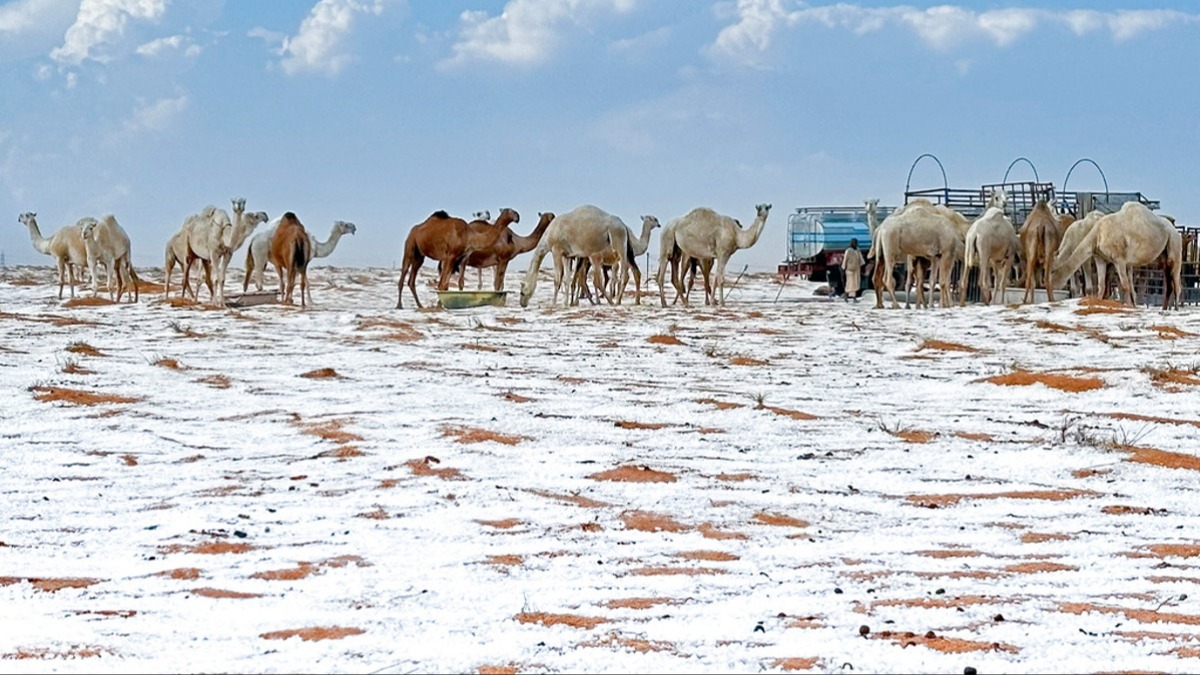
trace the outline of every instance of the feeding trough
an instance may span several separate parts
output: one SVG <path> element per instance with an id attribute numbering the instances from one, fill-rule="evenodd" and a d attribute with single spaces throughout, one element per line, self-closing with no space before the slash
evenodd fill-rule
<path id="1" fill-rule="evenodd" d="M 272 304 L 277 302 L 277 291 L 258 291 L 232 295 L 226 299 L 225 303 L 226 307 L 237 308 L 247 307 L 265 304 Z"/>
<path id="2" fill-rule="evenodd" d="M 438 292 L 438 304 L 445 309 L 461 309 L 484 306 L 504 306 L 506 303 L 507 291 L 485 291 L 447 290 Z"/>

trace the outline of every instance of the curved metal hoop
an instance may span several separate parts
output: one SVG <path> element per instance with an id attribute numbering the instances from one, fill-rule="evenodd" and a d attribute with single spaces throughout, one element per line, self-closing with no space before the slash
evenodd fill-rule
<path id="1" fill-rule="evenodd" d="M 910 191 L 911 183 L 911 177 L 916 166 L 922 159 L 927 158 L 933 159 L 937 164 L 943 177 L 944 189 L 948 190 L 948 182 L 945 170 L 942 164 L 938 158 L 932 154 L 928 153 L 924 153 L 916 158 L 910 168 L 906 182 L 906 186 L 905 190 L 906 194 Z"/>
<path id="2" fill-rule="evenodd" d="M 1035 183 L 1040 183 L 1040 178 L 1036 168 L 1030 160 L 1023 156 L 1021 156 L 1013 160 L 1007 168 L 1002 181 L 1002 184 L 1007 184 L 1010 171 L 1018 162 L 1023 161 L 1033 170 L 1035 181 Z"/>
<path id="3" fill-rule="evenodd" d="M 1074 169 L 1080 164 L 1085 162 L 1089 163 L 1097 169 L 1104 183 L 1105 191 L 1106 196 L 1110 192 L 1108 183 L 1103 171 L 1096 162 L 1089 158 L 1081 158 L 1074 163 L 1068 171 L 1065 179 L 1064 179 L 1062 191 L 1065 193 L 1071 175 Z"/>

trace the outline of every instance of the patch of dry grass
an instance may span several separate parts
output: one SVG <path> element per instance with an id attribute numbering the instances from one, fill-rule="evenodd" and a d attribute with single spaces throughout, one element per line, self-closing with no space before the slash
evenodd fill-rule
<path id="1" fill-rule="evenodd" d="M 1004 386 L 1029 386 L 1035 384 L 1039 384 L 1062 391 L 1074 393 L 1096 390 L 1107 386 L 1102 378 L 1094 377 L 1076 377 L 1054 373 L 1040 373 L 1019 369 L 1012 372 L 983 379 L 978 381 Z"/>
<path id="2" fill-rule="evenodd" d="M 673 473 L 654 470 L 644 465 L 626 465 L 587 476 L 592 480 L 603 481 L 649 483 L 671 483 L 676 482 L 677 478 Z"/>
<path id="3" fill-rule="evenodd" d="M 460 426 L 444 426 L 442 430 L 442 435 L 448 437 L 454 437 L 457 443 L 470 444 L 490 441 L 512 446 L 530 439 L 528 437 L 515 435 L 507 435 L 479 428 Z"/>
<path id="4" fill-rule="evenodd" d="M 286 640 L 297 636 L 304 641 L 318 641 L 338 639 L 356 635 L 365 634 L 365 630 L 353 627 L 334 627 L 312 627 L 275 631 L 260 634 L 260 638 L 267 640 Z"/>
<path id="5" fill-rule="evenodd" d="M 312 379 L 342 379 L 342 376 L 336 372 L 333 368 L 326 367 L 299 374 L 300 377 Z"/>
<path id="6" fill-rule="evenodd" d="M 141 398 L 100 393 L 54 386 L 35 386 L 31 388 L 35 399 L 42 402 L 62 402 L 75 405 L 90 406 L 109 404 L 129 404 L 141 402 Z"/>
<path id="7" fill-rule="evenodd" d="M 981 353 L 979 349 L 965 345 L 951 342 L 933 339 L 926 339 L 917 347 L 916 351 L 934 350 L 941 351 L 947 351 L 971 353 Z"/>

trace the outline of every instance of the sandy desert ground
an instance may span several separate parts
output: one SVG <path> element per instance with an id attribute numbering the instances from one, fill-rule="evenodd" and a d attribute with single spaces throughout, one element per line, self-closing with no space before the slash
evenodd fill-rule
<path id="1" fill-rule="evenodd" d="M 320 267 L 312 271 L 315 307 L 267 305 L 230 311 L 165 301 L 149 287 L 138 304 L 58 300 L 50 267 L 8 268 L 0 281 L 0 382 L 8 399 L 0 415 L 0 670 L 7 672 L 750 672 L 1179 672 L 1200 670 L 1200 519 L 1200 308 L 1168 313 L 1074 300 L 1025 306 L 898 312 L 813 298 L 814 284 L 751 274 L 737 282 L 725 309 L 647 304 L 549 309 L 550 285 L 541 283 L 530 307 L 395 311 L 396 270 Z"/>

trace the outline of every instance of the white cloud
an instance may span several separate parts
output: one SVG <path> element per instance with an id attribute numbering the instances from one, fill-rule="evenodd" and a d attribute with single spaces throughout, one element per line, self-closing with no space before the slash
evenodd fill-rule
<path id="1" fill-rule="evenodd" d="M 148 131 L 161 132 L 167 130 L 178 116 L 187 108 L 189 101 L 189 96 L 185 93 L 175 98 L 166 98 L 138 107 L 134 112 L 132 116 L 125 124 L 125 131 L 131 133 L 142 131 Z"/>
<path id="2" fill-rule="evenodd" d="M 197 57 L 204 50 L 189 37 L 177 34 L 172 36 L 157 39 L 139 46 L 135 51 L 139 55 L 152 58 L 162 56 L 170 52 L 180 52 L 185 56 L 191 58 Z"/>
<path id="3" fill-rule="evenodd" d="M 283 39 L 279 52 L 283 57 L 280 64 L 286 74 L 291 75 L 309 72 L 335 76 L 354 59 L 344 51 L 344 43 L 352 32 L 356 18 L 361 14 L 380 15 L 389 0 L 320 0 L 312 9 L 301 25 L 298 34 L 293 37 Z M 262 31 L 256 37 L 268 37 L 269 33 Z"/>
<path id="4" fill-rule="evenodd" d="M 773 36 L 783 24 L 793 22 L 799 13 L 785 10 L 783 0 L 738 0 L 736 11 L 737 22 L 721 30 L 711 49 L 720 54 L 724 54 L 745 65 L 757 65 L 759 55 L 764 54 L 771 45 Z"/>
<path id="5" fill-rule="evenodd" d="M 62 65 L 77 66 L 89 59 L 105 63 L 110 57 L 105 52 L 105 48 L 120 42 L 130 20 L 153 21 L 161 18 L 166 9 L 167 0 L 82 0 L 75 21 L 67 30 L 63 45 L 52 50 L 50 57 Z"/>
<path id="6" fill-rule="evenodd" d="M 1132 39 L 1145 32 L 1164 28 L 1175 23 L 1200 22 L 1200 16 L 1169 10 L 1141 10 L 1139 11 L 1119 11 L 1109 17 L 1108 26 L 1111 30 L 1115 39 L 1121 41 Z"/>
<path id="7" fill-rule="evenodd" d="M 49 20 L 61 13 L 62 9 L 73 4 L 70 0 L 15 0 L 0 6 L 0 33 L 19 34 L 36 30 L 42 26 Z"/>
<path id="8" fill-rule="evenodd" d="M 570 27 L 584 25 L 592 16 L 616 13 L 628 13 L 635 8 L 637 0 L 510 0 L 498 16 L 491 16 L 485 11 L 464 11 L 460 16 L 459 40 L 451 47 L 455 55 L 443 62 L 442 66 L 454 66 L 475 61 L 492 61 L 517 65 L 535 65 L 545 62 L 564 38 L 564 34 Z"/>
<path id="9" fill-rule="evenodd" d="M 948 51 L 970 44 L 983 42 L 1002 47 L 1010 46 L 1044 24 L 1062 24 L 1078 35 L 1107 30 L 1115 41 L 1126 41 L 1151 31 L 1182 23 L 1200 23 L 1200 15 L 1171 10 L 1125 10 L 1110 12 L 1091 10 L 1056 11 L 1030 8 L 1013 8 L 979 11 L 956 5 L 940 5 L 922 9 L 906 5 L 886 7 L 866 7 L 844 3 L 814 7 L 797 0 L 738 0 L 732 23 L 720 32 L 708 53 L 748 66 L 758 65 L 781 29 L 805 23 L 849 30 L 859 35 L 883 31 L 893 27 L 909 29 L 923 43 L 938 51 Z"/>

